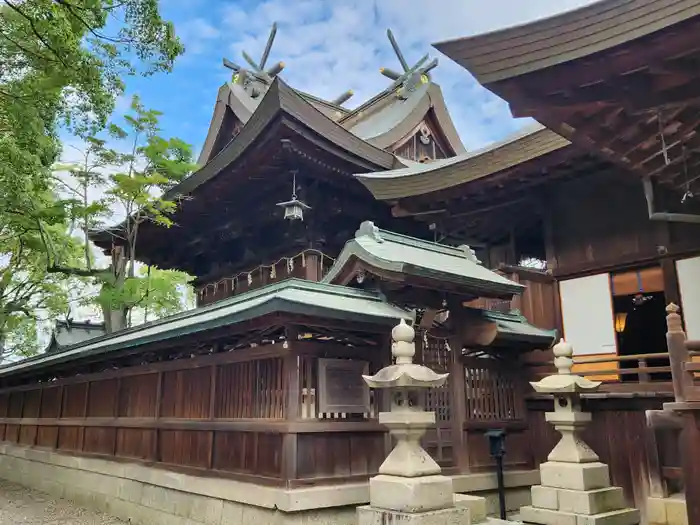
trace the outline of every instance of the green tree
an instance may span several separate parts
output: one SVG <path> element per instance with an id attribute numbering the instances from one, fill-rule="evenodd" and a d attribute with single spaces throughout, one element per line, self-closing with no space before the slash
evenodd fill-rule
<path id="1" fill-rule="evenodd" d="M 124 147 L 108 147 L 104 139 L 90 137 L 83 161 L 76 165 L 58 167 L 60 171 L 54 178 L 58 192 L 65 196 L 61 203 L 73 221 L 77 222 L 85 236 L 85 245 L 89 246 L 88 233 L 99 229 L 115 239 L 109 264 L 98 268 L 89 248 L 85 248 L 82 267 L 65 265 L 61 247 L 51 243 L 49 237 L 45 236 L 50 272 L 73 276 L 91 277 L 99 287 L 99 294 L 93 299 L 102 312 L 108 333 L 119 330 L 128 325 L 133 312 L 139 308 L 148 318 L 148 312 L 157 317 L 183 309 L 189 278 L 184 274 L 157 269 L 139 271 L 138 254 L 138 236 L 141 225 L 148 221 L 167 228 L 173 223 L 169 216 L 177 207 L 177 201 L 165 197 L 165 192 L 189 174 L 195 167 L 190 146 L 179 139 L 165 139 L 159 135 L 158 119 L 161 113 L 144 108 L 138 97 L 133 97 L 131 112 L 125 116 L 126 129 L 111 123 L 108 129 L 111 138 Z M 117 228 L 103 228 L 110 222 L 114 222 L 117 210 L 122 221 Z"/>
<path id="2" fill-rule="evenodd" d="M 170 71 L 176 57 L 185 50 L 174 34 L 173 25 L 160 17 L 158 0 L 0 0 L 0 210 L 18 211 L 19 215 L 34 211 L 33 196 L 47 188 L 50 168 L 61 148 L 56 133 L 61 124 L 83 137 L 103 128 L 113 108 L 115 97 L 124 91 L 123 79 L 131 75 Z"/>
<path id="3" fill-rule="evenodd" d="M 58 131 L 61 127 L 85 139 L 102 129 L 113 109 L 115 98 L 124 92 L 124 80 L 131 75 L 145 75 L 170 71 L 176 58 L 185 50 L 174 34 L 173 25 L 161 18 L 158 0 L 0 0 L 0 277 L 2 281 L 0 294 L 0 353 L 36 351 L 36 332 L 31 325 L 40 313 L 65 312 L 67 289 L 75 289 L 74 274 L 47 273 L 46 258 L 54 260 L 55 251 L 47 252 L 47 247 L 58 248 L 62 264 L 74 265 L 74 251 L 81 249 L 72 237 L 67 221 L 75 210 L 53 200 L 51 170 L 61 150 Z M 86 242 L 81 252 L 84 260 L 92 255 Z"/>
<path id="4" fill-rule="evenodd" d="M 52 318 L 67 311 L 69 301 L 68 290 L 80 289 L 83 285 L 77 279 L 71 278 L 67 284 L 64 276 L 47 274 L 43 241 L 37 230 L 26 230 L 22 236 L 15 235 L 17 230 L 0 227 L 0 309 L 0 362 L 12 355 L 28 356 L 38 352 L 37 323 L 48 318 Z M 76 262 L 81 253 L 79 244 L 69 234 L 64 225 L 54 224 L 44 228 L 44 235 L 63 246 L 63 253 L 67 260 Z"/>

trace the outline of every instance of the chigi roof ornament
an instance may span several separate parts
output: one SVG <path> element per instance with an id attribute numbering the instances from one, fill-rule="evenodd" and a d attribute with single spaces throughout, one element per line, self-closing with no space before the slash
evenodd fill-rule
<path id="1" fill-rule="evenodd" d="M 431 79 L 430 71 L 438 65 L 438 59 L 436 58 L 426 64 L 429 58 L 429 54 L 426 54 L 410 68 L 394 37 L 392 31 L 388 28 L 387 35 L 394 51 L 403 69 L 403 74 L 388 68 L 381 68 L 380 71 L 383 75 L 395 81 L 393 86 L 399 86 L 397 92 L 397 96 L 402 99 L 407 99 L 410 95 L 419 85 L 429 83 Z"/>
<path id="2" fill-rule="evenodd" d="M 224 66 L 232 70 L 234 73 L 232 80 L 233 82 L 241 85 L 252 98 L 259 96 L 261 92 L 255 85 L 256 82 L 265 86 L 269 86 L 277 75 L 284 69 L 284 62 L 278 62 L 265 71 L 265 67 L 277 32 L 277 23 L 273 23 L 267 43 L 259 62 L 257 63 L 243 50 L 242 55 L 245 61 L 249 64 L 251 69 L 247 69 L 225 58 L 223 60 Z"/>

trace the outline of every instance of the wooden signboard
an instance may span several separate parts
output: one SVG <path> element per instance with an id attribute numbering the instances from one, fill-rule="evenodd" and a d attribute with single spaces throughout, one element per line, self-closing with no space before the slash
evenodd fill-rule
<path id="1" fill-rule="evenodd" d="M 370 412 L 370 395 L 369 388 L 361 376 L 369 374 L 369 365 L 368 361 L 340 359 L 330 359 L 320 358 L 318 362 L 319 394 L 319 413 L 342 413 L 361 414 Z"/>

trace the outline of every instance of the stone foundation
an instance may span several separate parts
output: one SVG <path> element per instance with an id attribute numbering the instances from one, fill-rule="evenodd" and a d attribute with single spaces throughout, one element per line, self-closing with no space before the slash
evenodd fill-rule
<path id="1" fill-rule="evenodd" d="M 665 498 L 649 497 L 647 504 L 647 516 L 649 525 L 688 525 L 687 511 L 685 498 L 683 494 L 676 494 Z"/>
<path id="2" fill-rule="evenodd" d="M 123 519 L 131 518 L 131 523 L 147 525 L 312 525 L 357 525 L 357 506 L 369 502 L 368 483 L 359 483 L 288 490 L 219 478 L 192 476 L 137 464 L 73 456 L 53 451 L 2 443 L 0 447 L 0 477 L 104 512 Z M 471 474 L 453 476 L 455 490 L 485 497 L 489 514 L 496 513 L 498 507 L 495 474 Z M 510 510 L 529 503 L 529 487 L 540 479 L 537 471 L 506 472 L 507 505 Z"/>

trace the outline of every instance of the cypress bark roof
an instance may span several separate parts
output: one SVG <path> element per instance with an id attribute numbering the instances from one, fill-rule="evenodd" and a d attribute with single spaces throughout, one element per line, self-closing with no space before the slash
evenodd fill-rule
<path id="1" fill-rule="evenodd" d="M 700 3 L 696 0 L 602 0 L 581 8 L 540 20 L 493 32 L 434 44 L 437 49 L 470 71 L 481 84 L 489 84 L 536 71 L 591 55 L 645 36 L 696 16 L 700 15 Z"/>
<path id="2" fill-rule="evenodd" d="M 428 163 L 415 163 L 408 167 L 378 172 L 356 174 L 355 177 L 367 187 L 377 199 L 389 200 L 403 198 L 446 189 L 473 181 L 504 170 L 552 152 L 570 145 L 570 141 L 538 124 L 482 149 L 446 159 L 442 159 Z"/>

